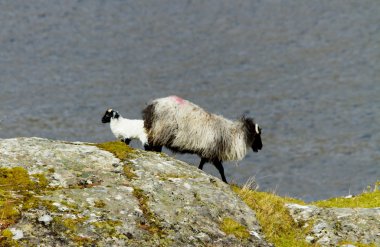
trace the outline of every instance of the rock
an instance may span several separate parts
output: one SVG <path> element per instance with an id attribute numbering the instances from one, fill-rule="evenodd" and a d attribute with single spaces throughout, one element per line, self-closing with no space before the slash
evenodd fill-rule
<path id="1" fill-rule="evenodd" d="M 19 240 L 23 238 L 24 237 L 23 232 L 24 231 L 14 228 L 10 228 L 11 233 L 12 231 L 13 237 L 12 236 L 13 240 Z"/>
<path id="2" fill-rule="evenodd" d="M 296 222 L 301 224 L 305 222 L 309 222 L 313 223 L 311 231 L 306 238 L 308 242 L 320 244 L 322 246 L 337 246 L 338 243 L 346 241 L 354 243 L 375 244 L 380 247 L 380 208 L 321 208 L 314 206 L 306 206 L 295 204 L 286 204 L 289 210 L 291 215 Z M 351 245 L 342 245 L 346 247 Z"/>
<path id="3" fill-rule="evenodd" d="M 30 188 L 30 201 L 21 201 L 19 208 L 26 208 L 11 227 L 16 230 L 19 246 L 194 246 L 272 246 L 266 242 L 254 213 L 226 184 L 194 167 L 163 154 L 138 150 L 126 149 L 128 153 L 126 159 L 120 160 L 114 154 L 87 143 L 72 143 L 36 138 L 16 138 L 12 139 L 0 139 L 0 167 L 22 167 L 27 170 L 31 180 L 40 185 L 40 189 Z M 231 218 L 252 234 L 242 238 L 223 232 L 220 225 L 224 218 Z M 28 203 L 28 207 L 21 206 Z"/>
<path id="4" fill-rule="evenodd" d="M 253 211 L 224 183 L 217 178 L 206 174 L 195 167 L 174 159 L 164 154 L 131 149 L 121 142 L 111 144 L 123 151 L 117 154 L 120 159 L 110 152 L 88 143 L 55 141 L 39 138 L 16 138 L 12 139 L 0 139 L 0 166 L 16 172 L 12 176 L 26 181 L 15 181 L 15 185 L 9 192 L 3 189 L 10 185 L 0 186 L 1 200 L 8 200 L 14 204 L 14 208 L 7 209 L 8 221 L 0 219 L 0 228 L 4 234 L 0 239 L 0 246 L 12 246 L 16 240 L 19 246 L 264 246 L 273 246 L 267 242 Z M 311 229 L 305 239 L 310 243 L 316 243 L 321 246 L 352 246 L 359 243 L 380 245 L 380 208 L 321 208 L 309 205 L 287 204 L 290 214 L 298 225 Z M 240 234 L 222 227 L 222 222 L 233 222 L 235 228 L 240 228 Z"/>
<path id="5" fill-rule="evenodd" d="M 48 224 L 54 219 L 49 215 L 46 214 L 38 218 L 39 223 L 40 222 L 42 222 L 46 225 L 50 225 Z"/>

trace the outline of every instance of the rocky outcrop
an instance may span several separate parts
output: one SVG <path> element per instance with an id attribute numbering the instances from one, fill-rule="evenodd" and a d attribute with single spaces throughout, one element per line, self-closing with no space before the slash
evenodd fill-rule
<path id="1" fill-rule="evenodd" d="M 0 246 L 195 246 L 272 246 L 263 235 L 254 211 L 250 208 L 231 190 L 230 186 L 192 166 L 163 154 L 132 149 L 120 142 L 102 144 L 72 143 L 36 138 L 0 139 Z M 357 243 L 363 243 L 369 246 L 380 246 L 380 208 L 365 209 L 361 208 L 322 208 L 308 205 L 286 204 L 290 214 L 299 226 L 308 229 L 305 238 L 309 243 L 321 246 L 365 246 Z"/>
<path id="2" fill-rule="evenodd" d="M 21 213 L 14 223 L 7 225 L 3 222 L 3 243 L 15 241 L 22 246 L 195 246 L 270 246 L 265 241 L 255 217 L 255 213 L 231 191 L 230 187 L 219 180 L 183 162 L 171 158 L 164 154 L 131 149 L 125 145 L 125 159 L 118 159 L 115 155 L 92 144 L 84 143 L 69 143 L 38 138 L 17 138 L 0 140 L 0 167 L 24 167 L 33 180 L 45 181 L 46 185 L 28 194 L 28 200 L 21 201 L 16 207 Z M 16 197 L 26 196 L 16 189 L 11 194 Z"/>
<path id="3" fill-rule="evenodd" d="M 311 229 L 309 233 L 306 237 L 306 240 L 311 243 L 316 243 L 322 246 L 336 246 L 340 243 L 344 242 L 370 244 L 380 246 L 380 208 L 321 208 L 314 206 L 306 206 L 295 204 L 286 204 L 289 210 L 291 215 L 297 223 L 304 225 L 307 227 L 311 224 Z"/>

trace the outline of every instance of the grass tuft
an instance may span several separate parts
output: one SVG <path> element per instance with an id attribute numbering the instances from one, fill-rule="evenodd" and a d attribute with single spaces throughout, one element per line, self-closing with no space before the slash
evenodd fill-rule
<path id="1" fill-rule="evenodd" d="M 361 243 L 356 243 L 348 241 L 342 241 L 344 242 L 340 242 L 339 241 L 338 246 L 349 245 L 357 247 L 376 247 L 378 246 L 374 243 L 367 244 Z"/>
<path id="2" fill-rule="evenodd" d="M 220 225 L 220 229 L 227 234 L 231 234 L 240 239 L 246 239 L 250 237 L 249 231 L 248 231 L 246 227 L 237 222 L 231 218 L 224 218 L 221 223 Z"/>
<path id="3" fill-rule="evenodd" d="M 309 229 L 295 223 L 288 210 L 285 206 L 286 203 L 292 203 L 305 204 L 302 201 L 290 198 L 286 198 L 278 196 L 272 193 L 254 191 L 247 188 L 241 188 L 237 186 L 232 186 L 233 191 L 238 194 L 247 205 L 253 209 L 256 213 L 257 218 L 268 241 L 272 243 L 277 247 L 291 247 L 318 246 L 306 242 L 305 239 Z"/>
<path id="4" fill-rule="evenodd" d="M 369 186 L 365 192 L 359 195 L 354 196 L 350 198 L 341 197 L 337 198 L 333 198 L 326 200 L 313 202 L 312 204 L 321 207 L 330 207 L 349 208 L 353 208 L 357 207 L 364 208 L 373 208 L 380 207 L 380 181 L 377 181 L 373 187 L 373 188 Z"/>

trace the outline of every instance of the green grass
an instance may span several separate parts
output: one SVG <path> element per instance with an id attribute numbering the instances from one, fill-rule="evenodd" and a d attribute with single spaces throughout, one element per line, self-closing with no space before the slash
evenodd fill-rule
<path id="1" fill-rule="evenodd" d="M 231 234 L 240 239 L 246 239 L 250 237 L 249 230 L 248 232 L 247 228 L 234 220 L 230 218 L 224 218 L 221 223 L 220 225 L 220 229 L 227 234 Z"/>
<path id="2" fill-rule="evenodd" d="M 232 190 L 239 195 L 248 206 L 252 208 L 256 213 L 257 218 L 268 241 L 272 243 L 277 247 L 284 247 L 297 246 L 301 247 L 306 246 L 319 246 L 316 244 L 307 243 L 305 239 L 313 222 L 309 222 L 309 227 L 305 227 L 294 222 L 294 221 L 285 205 L 288 203 L 295 203 L 305 205 L 305 202 L 293 198 L 281 197 L 269 192 L 260 192 L 232 185 Z M 326 200 L 313 202 L 310 204 L 320 207 L 361 208 L 371 208 L 380 207 L 380 180 L 372 187 L 368 187 L 366 191 L 359 195 L 354 196 L 350 198 L 333 198 Z M 354 245 L 359 247 L 369 247 L 376 246 L 373 244 L 369 244 L 355 243 Z M 348 243 L 350 242 L 342 242 L 342 244 Z"/>
<path id="3" fill-rule="evenodd" d="M 366 244 L 353 242 L 347 241 L 342 241 L 344 242 L 340 242 L 339 241 L 338 246 L 345 245 L 352 245 L 356 247 L 379 247 L 374 243 Z"/>
<path id="4" fill-rule="evenodd" d="M 361 194 L 354 196 L 350 198 L 338 197 L 340 198 L 333 198 L 325 200 L 313 202 L 312 204 L 321 207 L 328 207 L 351 208 L 373 208 L 380 207 L 380 181 L 379 181 L 372 187 L 368 187 L 366 191 Z"/>
<path id="5" fill-rule="evenodd" d="M 317 246 L 319 245 L 307 243 L 305 239 L 309 229 L 295 223 L 288 210 L 285 206 L 286 203 L 293 203 L 304 204 L 304 202 L 295 199 L 278 196 L 272 193 L 255 191 L 244 188 L 241 188 L 237 186 L 232 186 L 233 191 L 240 197 L 242 198 L 245 203 L 255 211 L 257 218 L 268 241 L 272 243 L 277 247 L 295 247 L 293 246 L 302 247 Z"/>

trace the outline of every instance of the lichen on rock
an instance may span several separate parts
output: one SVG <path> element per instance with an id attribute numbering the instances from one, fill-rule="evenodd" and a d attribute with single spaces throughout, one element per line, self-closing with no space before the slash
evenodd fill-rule
<path id="1" fill-rule="evenodd" d="M 380 208 L 321 208 L 311 205 L 288 204 L 286 205 L 296 222 L 312 222 L 311 229 L 306 238 L 311 243 L 316 243 L 322 246 L 336 246 L 342 243 L 347 242 L 360 244 L 362 246 L 366 245 L 371 246 L 380 246 Z"/>

